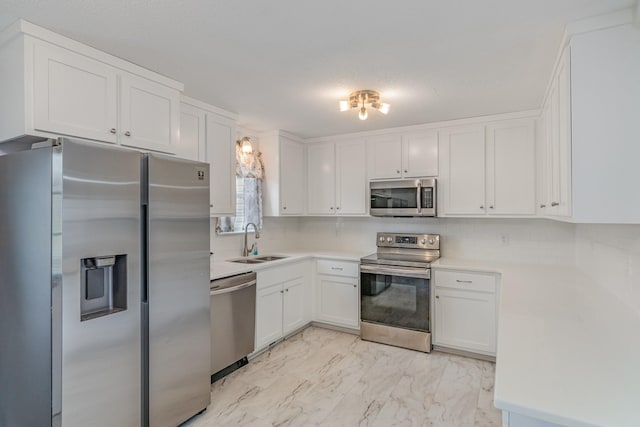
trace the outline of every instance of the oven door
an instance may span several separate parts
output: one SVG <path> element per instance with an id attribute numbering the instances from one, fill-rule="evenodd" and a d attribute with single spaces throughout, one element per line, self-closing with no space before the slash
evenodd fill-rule
<path id="1" fill-rule="evenodd" d="M 430 298 L 429 294 L 430 276 L 430 270 L 422 268 L 397 267 L 361 264 L 360 268 L 361 296 L 361 321 L 425 332 L 429 331 L 429 316 Z"/>

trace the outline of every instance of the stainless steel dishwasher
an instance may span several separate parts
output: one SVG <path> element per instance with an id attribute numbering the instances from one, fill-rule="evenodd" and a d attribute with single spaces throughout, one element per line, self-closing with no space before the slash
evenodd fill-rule
<path id="1" fill-rule="evenodd" d="M 254 351 L 255 335 L 256 279 L 256 272 L 252 272 L 211 281 L 210 295 L 211 311 L 211 366 L 212 382 L 222 377 L 247 363 L 246 356 Z"/>

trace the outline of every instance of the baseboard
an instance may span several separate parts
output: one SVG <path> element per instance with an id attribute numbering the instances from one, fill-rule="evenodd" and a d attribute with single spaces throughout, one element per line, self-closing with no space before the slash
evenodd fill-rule
<path id="1" fill-rule="evenodd" d="M 494 356 L 477 353 L 456 349 L 434 345 L 432 346 L 433 351 L 437 351 L 456 355 L 478 359 L 487 361 L 496 363 L 496 357 Z"/>

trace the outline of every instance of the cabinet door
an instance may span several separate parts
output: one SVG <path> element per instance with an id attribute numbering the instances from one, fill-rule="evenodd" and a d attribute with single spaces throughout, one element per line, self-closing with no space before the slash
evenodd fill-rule
<path id="1" fill-rule="evenodd" d="M 367 140 L 368 176 L 372 179 L 378 179 L 401 178 L 402 174 L 402 148 L 401 137 L 397 135 L 375 137 Z"/>
<path id="2" fill-rule="evenodd" d="M 308 174 L 308 193 L 310 196 L 308 199 L 308 213 L 312 215 L 334 215 L 336 210 L 335 183 L 335 143 L 320 143 L 307 146 Z"/>
<path id="3" fill-rule="evenodd" d="M 535 156 L 534 123 L 532 119 L 522 119 L 487 125 L 487 197 L 488 213 L 498 215 L 535 215 Z"/>
<path id="4" fill-rule="evenodd" d="M 308 294 L 305 279 L 304 277 L 300 277 L 283 284 L 284 294 L 283 329 L 284 336 L 285 335 L 303 326 L 308 323 L 307 303 L 305 300 Z"/>
<path id="5" fill-rule="evenodd" d="M 231 120 L 208 113 L 206 123 L 206 162 L 210 164 L 210 206 L 212 215 L 226 215 L 235 216 L 236 189 L 235 184 L 235 123 Z"/>
<path id="6" fill-rule="evenodd" d="M 257 290 L 256 309 L 256 342 L 255 347 L 258 349 L 274 342 L 283 336 L 283 290 L 282 285 L 279 285 Z"/>
<path id="7" fill-rule="evenodd" d="M 569 47 L 567 47 L 564 52 L 558 68 L 558 145 L 557 149 L 558 161 L 558 180 L 557 184 L 558 188 L 558 199 L 557 214 L 563 216 L 571 216 L 572 212 L 571 175 L 571 100 L 570 73 L 570 60 Z"/>
<path id="8" fill-rule="evenodd" d="M 485 213 L 485 135 L 483 126 L 446 129 L 440 132 L 439 137 L 440 172 L 439 193 L 442 198 L 442 213 L 446 215 L 476 215 Z"/>
<path id="9" fill-rule="evenodd" d="M 323 275 L 318 275 L 318 295 L 319 299 L 317 304 L 319 320 L 339 326 L 343 326 L 353 328 L 358 328 L 359 324 L 359 302 L 358 279 L 333 276 Z"/>
<path id="10" fill-rule="evenodd" d="M 181 157 L 193 160 L 206 161 L 206 113 L 202 110 L 188 104 L 181 103 L 180 128 L 180 138 L 176 154 Z"/>
<path id="11" fill-rule="evenodd" d="M 436 130 L 413 134 L 407 134 L 402 136 L 402 144 L 403 168 L 402 173 L 405 178 L 432 176 L 438 176 L 438 134 Z"/>
<path id="12" fill-rule="evenodd" d="M 441 288 L 436 286 L 435 291 L 435 329 L 434 344 L 472 351 L 477 351 L 489 354 L 496 354 L 496 315 L 495 294 L 482 292 L 462 291 Z"/>
<path id="13" fill-rule="evenodd" d="M 280 200 L 280 213 L 284 215 L 300 215 L 304 213 L 304 209 L 306 202 L 306 192 L 305 153 L 303 144 L 281 137 L 280 142 L 280 191 L 281 195 Z"/>
<path id="14" fill-rule="evenodd" d="M 120 141 L 122 145 L 168 153 L 176 154 L 179 139 L 180 113 L 179 91 L 152 81 L 130 74 L 122 73 L 120 81 Z"/>
<path id="15" fill-rule="evenodd" d="M 34 62 L 34 128 L 37 130 L 115 143 L 117 139 L 117 82 L 116 70 L 102 63 L 54 46 L 36 44 Z"/>
<path id="16" fill-rule="evenodd" d="M 367 213 L 367 202 L 366 191 L 367 187 L 366 176 L 365 145 L 364 140 L 353 141 L 336 143 L 336 213 L 339 215 L 363 215 Z"/>

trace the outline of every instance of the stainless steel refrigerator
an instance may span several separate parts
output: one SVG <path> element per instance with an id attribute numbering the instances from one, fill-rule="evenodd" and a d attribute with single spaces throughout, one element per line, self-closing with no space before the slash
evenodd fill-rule
<path id="1" fill-rule="evenodd" d="M 209 264 L 208 165 L 157 155 L 148 155 L 103 144 L 63 138 L 46 142 L 36 148 L 0 157 L 0 426 L 175 426 L 207 407 L 209 400 Z"/>

